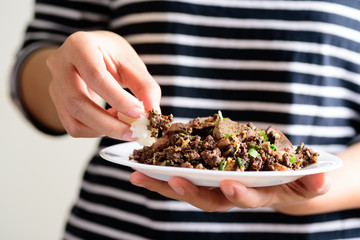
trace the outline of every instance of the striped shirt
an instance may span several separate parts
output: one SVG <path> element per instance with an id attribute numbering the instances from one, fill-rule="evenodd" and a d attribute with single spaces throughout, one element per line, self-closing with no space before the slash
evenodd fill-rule
<path id="1" fill-rule="evenodd" d="M 341 151 L 359 139 L 360 127 L 360 0 L 279 1 L 255 0 L 221 0 L 173 0 L 152 1 L 144 0 L 97 0 L 59 1 L 41 0 L 36 3 L 34 20 L 30 21 L 14 72 L 12 82 L 12 96 L 29 120 L 42 131 L 55 134 L 34 120 L 23 105 L 17 85 L 17 74 L 27 56 L 36 50 L 49 45 L 61 44 L 73 31 L 103 29 L 113 31 L 126 38 L 138 53 L 162 89 L 161 109 L 164 114 L 172 113 L 180 122 L 199 116 L 209 116 L 221 109 L 224 115 L 241 122 L 251 121 L 258 127 L 264 128 L 271 124 L 282 130 L 295 145 L 303 142 L 317 149 L 334 153 Z M 360 239 L 360 209 L 304 216 L 290 216 L 278 213 L 269 208 L 246 210 L 237 208 L 221 213 L 210 213 L 204 212 L 186 203 L 172 200 L 129 184 L 130 169 L 107 162 L 97 155 L 92 158 L 85 172 L 79 198 L 70 214 L 64 235 L 68 239 Z M 100 143 L 100 148 L 119 143 L 115 139 L 103 138 Z"/>

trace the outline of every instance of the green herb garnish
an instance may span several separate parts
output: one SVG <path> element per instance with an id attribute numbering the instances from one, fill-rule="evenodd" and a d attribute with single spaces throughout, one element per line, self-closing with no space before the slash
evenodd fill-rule
<path id="1" fill-rule="evenodd" d="M 290 162 L 291 164 L 295 163 L 296 159 L 296 157 L 294 155 L 290 154 Z"/>
<path id="2" fill-rule="evenodd" d="M 180 132 L 179 135 L 183 137 L 187 137 L 190 138 L 193 136 L 191 135 L 190 135 L 183 133 Z"/>
<path id="3" fill-rule="evenodd" d="M 262 148 L 254 143 L 250 143 L 248 146 L 248 149 L 251 149 L 258 150 Z"/>
<path id="4" fill-rule="evenodd" d="M 263 138 L 263 142 L 268 142 L 269 141 L 268 137 L 266 133 L 262 131 L 263 132 L 259 132 L 259 136 L 262 136 Z"/>
<path id="5" fill-rule="evenodd" d="M 253 148 L 251 148 L 248 150 L 248 154 L 252 157 L 255 158 L 261 155 L 260 154 L 260 153 Z"/>
<path id="6" fill-rule="evenodd" d="M 238 163 L 240 167 L 242 166 L 246 168 L 247 166 L 247 162 L 245 161 L 243 161 L 243 159 L 239 157 L 236 158 Z"/>
<path id="7" fill-rule="evenodd" d="M 230 134 L 226 134 L 225 138 L 231 138 L 231 135 Z"/>
<path id="8" fill-rule="evenodd" d="M 277 149 L 275 145 L 271 144 L 269 145 L 272 150 L 276 151 Z"/>
<path id="9" fill-rule="evenodd" d="M 220 120 L 224 120 L 222 113 L 219 109 L 218 111 L 218 115 Z"/>
<path id="10" fill-rule="evenodd" d="M 227 164 L 227 162 L 228 161 L 224 160 L 220 163 L 219 168 L 219 170 L 224 170 Z"/>
<path id="11" fill-rule="evenodd" d="M 295 153 L 299 153 L 300 150 L 304 147 L 304 143 L 302 143 L 296 148 Z"/>

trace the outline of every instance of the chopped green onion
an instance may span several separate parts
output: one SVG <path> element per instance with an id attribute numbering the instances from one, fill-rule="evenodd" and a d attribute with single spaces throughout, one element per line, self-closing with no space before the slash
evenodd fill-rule
<path id="1" fill-rule="evenodd" d="M 295 163 L 296 159 L 296 157 L 294 155 L 290 154 L 290 158 L 291 156 L 290 161 L 291 164 Z"/>
<path id="2" fill-rule="evenodd" d="M 231 135 L 230 134 L 226 134 L 225 138 L 231 138 Z"/>
<path id="3" fill-rule="evenodd" d="M 180 132 L 179 135 L 185 137 L 189 137 L 189 138 L 193 136 L 183 133 Z"/>
<path id="4" fill-rule="evenodd" d="M 275 145 L 271 144 L 269 145 L 272 150 L 276 151 L 277 149 Z"/>
<path id="5" fill-rule="evenodd" d="M 227 162 L 228 161 L 224 160 L 220 163 L 219 168 L 219 170 L 224 170 L 227 164 Z"/>
<path id="6" fill-rule="evenodd" d="M 254 143 L 252 143 L 248 145 L 248 149 L 251 149 L 258 150 L 262 148 Z"/>
<path id="7" fill-rule="evenodd" d="M 240 167 L 241 166 L 246 167 L 247 166 L 247 162 L 243 161 L 243 159 L 239 157 L 237 157 L 237 161 Z"/>
<path id="8" fill-rule="evenodd" d="M 219 109 L 218 111 L 218 115 L 220 119 L 220 120 L 224 120 L 222 113 Z"/>
<path id="9" fill-rule="evenodd" d="M 252 148 L 248 150 L 248 153 L 251 157 L 255 158 L 259 156 L 260 156 L 259 152 L 258 152 L 254 149 Z"/>
<path id="10" fill-rule="evenodd" d="M 299 153 L 300 150 L 304 147 L 304 143 L 302 143 L 296 148 L 295 153 Z"/>
<path id="11" fill-rule="evenodd" d="M 239 144 L 237 144 L 235 148 L 234 156 L 238 151 L 239 149 Z"/>
<path id="12" fill-rule="evenodd" d="M 268 142 L 269 141 L 268 137 L 266 133 L 262 131 L 263 132 L 259 132 L 259 136 L 262 136 L 263 138 L 263 142 Z"/>

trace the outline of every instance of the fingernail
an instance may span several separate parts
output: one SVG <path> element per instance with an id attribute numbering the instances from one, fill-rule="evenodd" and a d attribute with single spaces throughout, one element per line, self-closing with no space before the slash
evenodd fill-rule
<path id="1" fill-rule="evenodd" d="M 132 133 L 133 132 L 129 131 L 127 132 L 123 135 L 122 139 L 128 141 L 134 141 L 138 139 L 132 137 Z"/>
<path id="2" fill-rule="evenodd" d="M 137 118 L 141 117 L 139 116 L 144 113 L 144 109 L 138 108 L 139 107 L 134 107 L 130 109 L 127 114 L 128 114 L 129 117 Z"/>
<path id="3" fill-rule="evenodd" d="M 184 188 L 183 188 L 179 186 L 171 186 L 172 189 L 179 195 L 183 196 L 185 193 L 185 192 Z"/>
<path id="4" fill-rule="evenodd" d="M 157 111 L 160 115 L 161 113 L 161 111 L 160 106 L 157 106 L 153 107 L 153 110 Z"/>
<path id="5" fill-rule="evenodd" d="M 322 194 L 328 191 L 331 179 L 330 178 L 328 174 L 325 174 L 324 178 L 325 177 L 323 184 L 317 191 L 318 193 Z"/>
<path id="6" fill-rule="evenodd" d="M 232 187 L 225 187 L 221 188 L 221 189 L 224 194 L 225 195 L 229 197 L 233 197 L 235 193 L 234 188 Z"/>

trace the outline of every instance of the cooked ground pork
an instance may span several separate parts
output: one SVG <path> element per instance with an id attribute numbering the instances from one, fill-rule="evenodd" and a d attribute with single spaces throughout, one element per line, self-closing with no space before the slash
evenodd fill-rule
<path id="1" fill-rule="evenodd" d="M 151 110 L 149 113 L 148 120 L 149 118 L 149 124 L 147 127 L 150 132 L 151 130 L 151 137 L 155 137 L 156 138 L 158 137 L 160 132 L 167 130 L 170 126 L 170 125 L 173 120 L 173 115 L 162 115 L 158 113 L 159 112 L 155 110 Z"/>
<path id="2" fill-rule="evenodd" d="M 168 116 L 163 116 L 154 112 L 149 114 L 149 119 L 152 124 L 150 127 L 156 136 L 162 131 L 162 136 L 151 146 L 135 150 L 130 158 L 142 163 L 156 165 L 231 171 L 274 171 L 297 170 L 317 162 L 319 154 L 308 148 L 302 143 L 295 149 L 285 135 L 273 126 L 269 127 L 265 130 L 256 127 L 251 123 L 244 125 L 226 118 L 222 118 L 221 112 L 208 117 L 198 117 L 186 124 L 182 123 L 171 123 L 172 119 L 172 115 Z"/>

